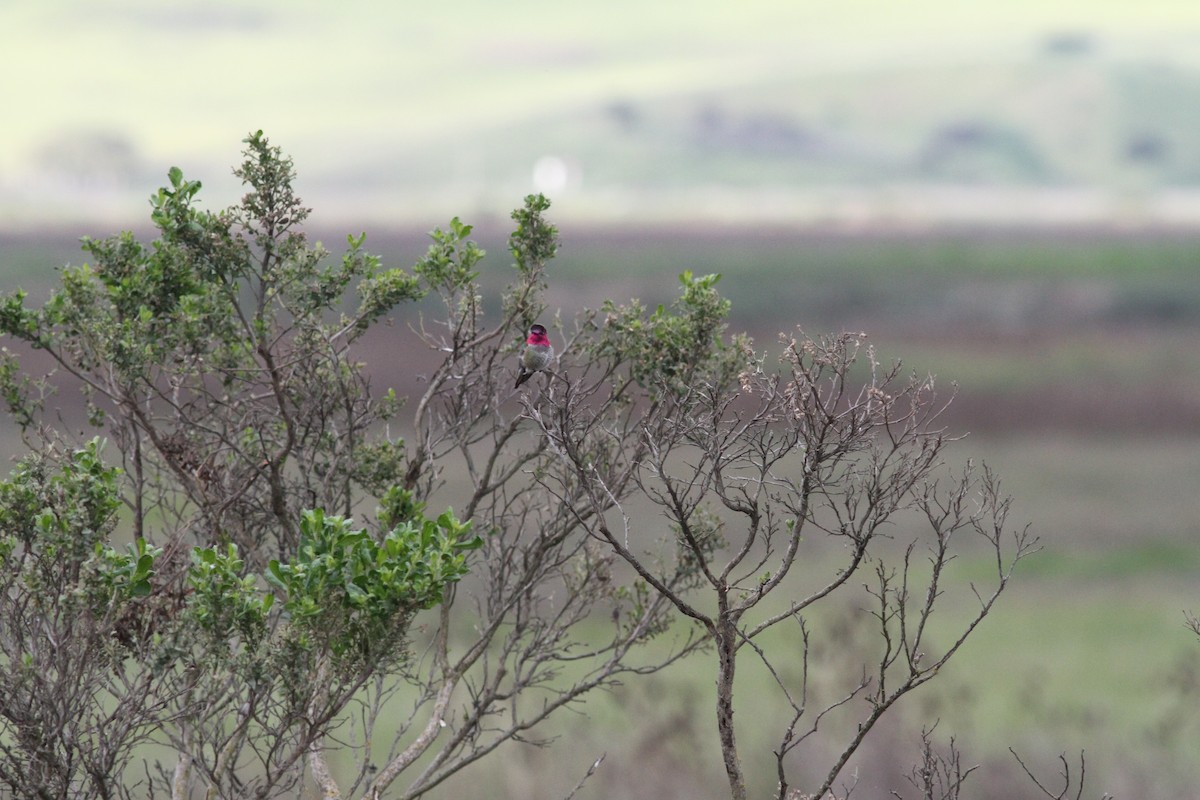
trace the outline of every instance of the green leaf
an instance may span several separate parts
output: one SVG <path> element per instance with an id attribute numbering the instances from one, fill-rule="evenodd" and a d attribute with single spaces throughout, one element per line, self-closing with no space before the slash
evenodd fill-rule
<path id="1" fill-rule="evenodd" d="M 346 583 L 345 589 L 352 603 L 359 605 L 364 605 L 369 596 L 368 593 L 354 583 Z"/>
<path id="2" fill-rule="evenodd" d="M 273 559 L 269 561 L 267 571 L 264 577 L 267 582 L 279 589 L 285 591 L 288 589 L 287 582 L 280 564 L 278 560 Z"/>

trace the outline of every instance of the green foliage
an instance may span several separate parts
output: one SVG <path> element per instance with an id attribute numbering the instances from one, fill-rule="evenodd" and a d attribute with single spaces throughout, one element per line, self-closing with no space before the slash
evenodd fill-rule
<path id="1" fill-rule="evenodd" d="M 95 558 L 89 563 L 95 576 L 95 580 L 104 592 L 104 596 L 122 600 L 150 595 L 152 588 L 151 579 L 154 574 L 154 562 L 163 553 L 161 548 L 150 546 L 141 538 L 126 546 L 125 551 L 119 551 L 107 544 L 97 543 L 95 550 Z"/>
<path id="2" fill-rule="evenodd" d="M 544 215 L 551 205 L 551 201 L 541 194 L 527 196 L 522 207 L 514 211 L 511 216 L 516 223 L 516 227 L 508 242 L 518 276 L 517 289 L 506 293 L 503 299 L 505 316 L 519 321 L 522 332 L 535 321 L 542 311 L 541 292 L 545 289 L 544 270 L 549 261 L 557 255 L 558 245 L 558 229 L 545 219 Z"/>
<path id="3" fill-rule="evenodd" d="M 21 461 L 6 480 L 0 482 L 0 535 L 5 543 L 4 551 L 12 555 L 19 544 L 24 547 L 25 557 L 47 570 L 57 571 L 81 564 L 108 538 L 115 524 L 119 498 L 117 487 L 118 469 L 104 466 L 99 456 L 100 442 L 94 438 L 55 469 L 43 455 L 33 455 Z"/>
<path id="4" fill-rule="evenodd" d="M 402 303 L 421 299 L 427 292 L 418 279 L 399 269 L 382 270 L 380 258 L 363 250 L 365 233 L 358 237 L 348 236 L 349 249 L 343 259 L 342 276 L 358 276 L 359 280 L 357 290 L 360 297 L 360 309 L 355 323 L 355 330 L 360 333 L 366 331 L 370 326 Z"/>
<path id="5" fill-rule="evenodd" d="M 36 333 L 36 317 L 23 305 L 28 294 L 22 290 L 17 290 L 3 300 L 0 304 L 0 330 L 23 339 L 33 341 Z"/>
<path id="6" fill-rule="evenodd" d="M 139 539 L 119 551 L 110 544 L 119 505 L 118 469 L 105 466 L 100 457 L 101 443 L 95 438 L 56 466 L 41 455 L 25 458 L 0 486 L 0 559 L 6 570 L 19 576 L 22 591 L 29 594 L 37 606 L 62 602 L 74 612 L 100 619 L 151 593 L 155 561 L 163 551 Z"/>
<path id="7" fill-rule="evenodd" d="M 294 192 L 295 166 L 259 132 L 249 135 L 238 175 L 248 188 L 239 205 L 215 213 L 198 207 L 201 185 L 175 168 L 151 199 L 151 217 L 159 238 L 145 245 L 129 232 L 82 243 L 92 262 L 63 270 L 61 285 L 40 308 L 29 308 L 21 291 L 0 301 L 0 331 L 49 352 L 60 368 L 82 382 L 91 423 L 124 429 L 142 472 L 171 477 L 181 483 L 177 490 L 157 482 L 134 507 L 138 531 L 154 522 L 153 507 L 171 505 L 170 494 L 181 489 L 205 517 L 199 545 L 231 540 L 259 568 L 272 556 L 287 558 L 298 540 L 300 505 L 349 510 L 360 488 L 378 496 L 404 478 L 404 445 L 369 432 L 396 411 L 395 395 L 372 399 L 361 363 L 351 360 L 348 347 L 401 304 L 420 299 L 433 287 L 471 282 L 481 250 L 464 239 L 471 229 L 455 220 L 434 254 L 412 275 L 385 266 L 364 247 L 365 235 L 348 236 L 346 253 L 336 260 L 319 244 L 310 247 L 300 227 L 310 213 Z M 0 393 L 25 431 L 37 429 L 37 386 L 22 375 L 13 354 L 0 355 Z M 261 543 L 274 540 L 278 551 L 261 553 Z"/>
<path id="8" fill-rule="evenodd" d="M 365 248 L 365 235 L 349 236 L 341 259 L 308 242 L 300 227 L 310 213 L 294 193 L 294 163 L 259 132 L 248 136 L 239 175 L 247 189 L 238 205 L 214 213 L 199 206 L 202 185 L 174 167 L 150 202 L 156 238 L 146 244 L 129 232 L 82 242 L 91 262 L 62 270 L 60 285 L 39 308 L 21 291 L 0 299 L 0 332 L 48 353 L 58 369 L 81 383 L 91 424 L 109 426 L 128 473 L 103 465 L 96 439 L 67 456 L 55 450 L 26 459 L 0 489 L 0 718 L 0 739 L 16 743 L 0 761 L 0 780 L 24 796 L 75 796 L 79 771 L 124 788 L 119 764 L 150 731 L 170 742 L 227 795 L 270 796 L 234 781 L 229 768 L 253 758 L 273 763 L 282 748 L 306 754 L 369 677 L 383 678 L 401 662 L 413 615 L 438 604 L 467 571 L 468 554 L 483 542 L 448 511 L 432 521 L 405 480 L 414 471 L 403 442 L 380 432 L 401 405 L 392 391 L 377 399 L 350 346 L 400 305 L 436 291 L 477 315 L 476 265 L 484 252 L 468 239 L 471 228 L 455 219 L 412 274 L 388 268 Z M 0 395 L 28 439 L 56 435 L 42 421 L 45 383 L 24 375 L 14 352 L 0 351 Z M 383 530 L 353 530 L 346 518 L 301 508 L 349 510 L 374 495 Z M 19 743 L 38 739 L 43 717 L 50 728 L 79 727 L 52 752 Z M 23 773 L 53 776 L 54 783 L 31 785 L 11 771 L 12 754 L 37 765 Z M 133 541 L 115 548 L 110 542 L 122 507 L 130 511 Z M 112 729 L 107 706 L 118 706 L 134 720 Z M 177 563 L 184 543 L 191 543 L 190 565 Z M 116 796 L 107 785 L 89 796 Z M 291 780 L 287 767 L 274 780 Z"/>
<path id="9" fill-rule="evenodd" d="M 219 652 L 228 652 L 231 644 L 230 637 L 236 635 L 250 647 L 261 641 L 266 633 L 271 609 L 274 604 L 275 595 L 261 591 L 257 575 L 246 573 L 244 561 L 239 557 L 236 545 L 230 542 L 225 548 L 194 548 L 187 579 L 192 592 L 189 598 L 190 615 L 211 646 Z"/>
<path id="10" fill-rule="evenodd" d="M 439 604 L 446 587 L 462 578 L 467 573 L 467 551 L 482 546 L 480 537 L 467 537 L 471 524 L 459 522 L 448 510 L 436 520 L 407 520 L 376 542 L 366 530 L 353 530 L 348 519 L 327 516 L 318 509 L 306 511 L 301 522 L 302 539 L 296 558 L 287 564 L 272 559 L 264 578 L 284 595 L 283 606 L 293 623 L 311 641 L 326 641 L 335 657 L 370 655 L 379 657 L 400 642 L 409 618 L 417 611 Z"/>
<path id="11" fill-rule="evenodd" d="M 558 244 L 558 229 L 545 219 L 544 215 L 551 205 L 550 200 L 541 193 L 525 197 L 523 207 L 512 212 L 511 217 L 517 224 L 509 239 L 509 247 L 519 273 L 525 277 L 535 276 L 539 274 L 547 262 L 556 256 Z"/>
<path id="12" fill-rule="evenodd" d="M 194 548 L 187 579 L 191 592 L 187 601 L 190 617 L 204 634 L 205 646 L 218 656 L 227 657 L 238 640 L 246 651 L 253 651 L 273 626 L 273 611 L 283 611 L 290 627 L 281 628 L 282 636 L 292 642 L 281 652 L 297 654 L 289 648 L 297 645 L 307 652 L 327 650 L 344 664 L 361 664 L 363 659 L 386 661 L 400 652 L 411 616 L 440 602 L 445 588 L 467 574 L 467 552 L 482 546 L 481 538 L 468 536 L 471 524 L 460 522 L 448 511 L 434 521 L 422 517 L 423 504 L 415 503 L 409 493 L 396 489 L 388 493 L 380 517 L 386 523 L 403 518 L 379 542 L 366 531 L 351 529 L 350 521 L 316 509 L 304 512 L 301 522 L 302 539 L 297 554 L 289 562 L 271 561 L 263 577 L 249 571 L 232 542 L 223 548 Z M 266 590 L 263 581 L 279 592 L 283 604 L 275 608 L 276 595 Z"/>
<path id="13" fill-rule="evenodd" d="M 22 429 L 27 429 L 34 425 L 36 417 L 41 411 L 41 397 L 35 396 L 34 391 L 38 384 L 21 370 L 19 358 L 6 347 L 0 347 L 0 392 L 6 409 Z"/>
<path id="14" fill-rule="evenodd" d="M 474 227 L 463 223 L 455 216 L 449 223 L 449 230 L 436 229 L 429 234 L 433 241 L 425 255 L 412 270 L 430 287 L 447 292 L 457 292 L 470 285 L 479 276 L 476 267 L 485 254 L 484 250 L 468 238 Z"/>
<path id="15" fill-rule="evenodd" d="M 292 187 L 295 177 L 293 160 L 283 155 L 281 148 L 271 146 L 260 129 L 242 140 L 247 145 L 243 164 L 233 172 L 251 189 L 242 198 L 241 207 L 248 216 L 249 225 L 259 236 L 258 243 L 265 247 L 273 246 L 275 233 L 303 222 L 311 211 L 301 204 Z"/>
<path id="16" fill-rule="evenodd" d="M 113 790 L 136 743 L 160 728 L 163 695 L 152 704 L 145 697 L 161 688 L 163 674 L 140 670 L 136 660 L 155 652 L 157 639 L 147 611 L 152 605 L 156 562 L 162 551 L 140 539 L 119 550 L 110 544 L 120 501 L 117 487 L 120 471 L 102 464 L 99 440 L 93 439 L 72 453 L 42 452 L 25 458 L 0 485 L 0 739 L 5 742 L 0 768 L 0 782 L 20 797 L 119 797 Z"/>
<path id="17" fill-rule="evenodd" d="M 629 377 L 643 387 L 652 388 L 668 387 L 673 391 L 679 391 L 693 384 L 698 379 L 725 385 L 735 377 L 742 364 L 741 347 L 728 345 L 722 339 L 731 303 L 719 294 L 715 287 L 720 278 L 719 273 L 697 277 L 685 270 L 679 277 L 682 288 L 681 296 L 668 308 L 661 304 L 649 315 L 641 303 L 635 300 L 625 306 L 606 301 L 601 310 L 605 317 L 597 339 L 591 347 L 596 356 L 627 365 Z"/>
<path id="18" fill-rule="evenodd" d="M 368 491 L 377 496 L 381 497 L 401 482 L 407 466 L 405 444 L 403 440 L 380 439 L 374 442 L 368 442 L 361 445 L 356 454 L 356 461 L 353 468 L 353 477 Z"/>
<path id="19" fill-rule="evenodd" d="M 379 522 L 386 528 L 394 528 L 409 521 L 421 520 L 425 507 L 425 503 L 416 501 L 412 492 L 393 485 L 389 490 L 383 493 L 377 515 Z"/>

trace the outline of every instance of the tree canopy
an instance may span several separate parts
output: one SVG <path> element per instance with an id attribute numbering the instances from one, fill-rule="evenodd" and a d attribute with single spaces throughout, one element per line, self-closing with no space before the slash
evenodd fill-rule
<path id="1" fill-rule="evenodd" d="M 1035 540 L 1008 522 L 1010 502 L 986 468 L 949 473 L 935 381 L 881 363 L 863 334 L 782 335 L 776 356 L 727 331 L 729 302 L 718 293 L 719 277 L 682 271 L 677 300 L 651 309 L 636 300 L 551 316 L 543 297 L 559 238 L 545 197 L 532 195 L 512 214 L 511 273 L 497 302 L 486 302 L 480 280 L 485 255 L 468 224 L 453 218 L 409 270 L 387 267 L 353 234 L 339 257 L 307 241 L 292 161 L 259 132 L 245 139 L 242 201 L 215 213 L 198 205 L 201 184 L 174 168 L 152 200 L 153 242 L 126 233 L 83 243 L 91 262 L 63 270 L 61 286 L 37 308 L 19 291 L 0 303 L 0 332 L 52 357 L 58 371 L 81 384 L 91 431 L 74 437 L 48 406 L 53 376 L 27 375 L 13 350 L 0 357 L 0 389 L 31 450 L 0 490 L 0 782 L 20 796 L 289 796 L 305 781 L 331 796 L 417 798 L 507 744 L 536 741 L 540 724 L 590 693 L 692 656 L 714 658 L 716 731 L 732 798 L 749 797 L 747 769 L 734 721 L 736 666 L 748 657 L 766 666 L 780 701 L 775 752 L 751 754 L 755 772 L 770 774 L 777 798 L 838 793 L 850 760 L 880 719 L 906 694 L 933 678 L 986 616 Z M 867 600 L 872 638 L 835 694 L 816 693 L 807 667 L 819 606 L 854 591 Z M 395 316 L 408 323 L 396 353 L 431 351 L 439 359 L 418 398 L 377 390 L 355 351 L 363 336 Z M 943 576 L 968 537 L 995 562 L 988 585 L 978 585 L 950 643 L 931 643 L 928 622 L 945 608 Z M 558 360 L 515 392 L 511 382 L 524 332 L 540 318 L 551 328 Z M 796 754 L 819 740 L 822 769 L 800 768 Z M 844 555 L 832 568 L 823 543 L 835 543 Z M 331 768 L 330 754 L 342 751 L 354 766 Z"/>

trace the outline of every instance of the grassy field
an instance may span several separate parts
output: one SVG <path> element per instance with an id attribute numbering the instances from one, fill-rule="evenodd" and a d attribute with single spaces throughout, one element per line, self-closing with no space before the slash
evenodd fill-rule
<path id="1" fill-rule="evenodd" d="M 1200 607 L 1195 588 L 1200 572 L 1200 551 L 1196 546 L 1200 499 L 1190 487 L 1200 463 L 1200 437 L 1032 435 L 1014 432 L 964 441 L 951 450 L 959 458 L 983 455 L 1001 474 L 1015 498 L 1014 519 L 1031 522 L 1043 548 L 1023 562 L 995 611 L 935 682 L 914 694 L 868 744 L 860 761 L 864 777 L 859 796 L 885 798 L 916 759 L 920 728 L 938 720 L 937 739 L 944 747 L 952 736 L 964 752 L 964 765 L 983 764 L 968 796 L 998 798 L 1035 797 L 1006 748 L 1012 747 L 1050 776 L 1055 754 L 1087 752 L 1088 796 L 1186 796 L 1200 767 L 1200 726 L 1189 712 L 1200 695 L 1200 642 L 1185 626 L 1185 610 Z M 502 767 L 484 764 L 454 795 L 483 798 L 496 779 L 505 784 L 507 796 L 551 799 L 565 794 L 594 758 L 607 752 L 608 760 L 581 797 L 721 798 L 724 780 L 713 741 L 714 663 L 703 653 L 663 674 L 588 700 L 577 715 L 558 720 L 550 729 L 563 735 L 566 748 L 524 748 Z M 810 616 L 815 692 L 829 694 L 857 674 L 854 656 L 863 645 L 866 597 L 850 594 Z M 770 676 L 750 657 L 739 671 L 739 735 L 758 795 L 770 792 L 774 766 L 770 753 L 785 722 Z M 969 547 L 949 569 L 944 613 L 932 628 L 933 648 L 946 647 L 957 636 L 963 610 L 972 607 L 971 584 L 987 585 L 993 566 Z M 837 568 L 839 553 L 819 549 L 805 558 L 800 573 L 816 577 Z M 804 750 L 793 765 L 800 773 L 826 763 L 828 753 Z M 797 660 L 782 658 L 782 670 L 795 676 Z M 795 645 L 778 638 L 776 655 Z"/>
<path id="2" fill-rule="evenodd" d="M 1186 236 L 964 234 L 950 238 L 827 235 L 802 237 L 777 232 L 567 231 L 562 257 L 552 273 L 551 302 L 566 314 L 608 296 L 669 302 L 682 269 L 723 272 L 721 287 L 734 301 L 734 328 L 748 328 L 768 347 L 779 328 L 867 329 L 884 355 L 963 383 L 954 430 L 975 432 L 953 448 L 954 457 L 983 459 L 998 470 L 1016 501 L 1014 515 L 1040 535 L 1044 549 L 1024 562 L 999 608 L 937 680 L 917 694 L 864 751 L 864 774 L 881 775 L 855 795 L 876 798 L 912 764 L 921 723 L 940 718 L 939 740 L 955 736 L 969 763 L 984 763 L 971 797 L 1032 797 L 1005 748 L 1012 746 L 1053 774 L 1055 753 L 1088 751 L 1089 796 L 1185 796 L 1200 771 L 1200 727 L 1188 712 L 1200 696 L 1200 641 L 1185 628 L 1184 610 L 1200 610 L 1200 494 L 1194 490 L 1200 464 L 1200 359 L 1200 292 L 1195 279 L 1200 240 Z M 556 722 L 567 746 L 543 750 L 518 746 L 437 797 L 562 798 L 600 753 L 608 759 L 578 797 L 720 798 L 723 784 L 712 734 L 712 665 L 701 656 L 645 683 L 632 683 Z M 62 262 L 80 260 L 74 236 L 32 235 L 0 243 L 2 285 L 44 293 Z M 776 704 L 762 670 L 749 665 L 740 677 L 745 706 L 740 731 L 760 793 L 770 790 Z M 379 383 L 412 394 L 411 365 L 396 364 L 394 342 L 375 341 L 364 354 Z M 385 233 L 369 239 L 393 263 L 410 264 L 423 246 L 415 234 Z M 954 565 L 951 594 L 966 598 L 970 583 L 986 577 L 987 563 L 968 555 Z M 508 269 L 502 236 L 482 228 L 481 241 L 491 251 L 484 277 L 496 286 Z M 853 602 L 832 608 L 815 623 L 829 626 L 862 613 Z M 3 429 L 6 453 L 16 450 L 11 428 Z M 811 569 L 827 569 L 827 554 L 813 559 Z M 950 626 L 933 631 L 943 643 L 953 634 Z"/>
<path id="3" fill-rule="evenodd" d="M 859 762 L 864 779 L 856 795 L 881 798 L 900 785 L 917 754 L 920 727 L 938 721 L 937 740 L 943 748 L 952 736 L 963 751 L 964 766 L 982 764 L 967 793 L 971 797 L 1012 798 L 1037 796 L 1007 751 L 1012 746 L 1047 778 L 1056 774 L 1055 754 L 1087 752 L 1088 797 L 1186 796 L 1200 767 L 1200 728 L 1190 711 L 1200 694 L 1200 643 L 1185 626 L 1184 609 L 1196 609 L 1200 554 L 1195 545 L 1200 502 L 1188 486 L 1200 462 L 1200 438 L 1147 439 L 1134 435 L 1103 438 L 1012 435 L 966 442 L 954 449 L 961 456 L 986 454 L 1017 498 L 1014 517 L 1032 522 L 1044 549 L 1024 560 L 1000 605 L 936 681 L 914 694 L 868 743 Z M 628 685 L 609 695 L 590 698 L 577 715 L 558 720 L 550 729 L 562 735 L 565 748 L 521 748 L 506 765 L 483 765 L 454 792 L 456 797 L 485 798 L 499 780 L 507 796 L 553 799 L 566 793 L 595 757 L 608 758 L 581 797 L 719 798 L 725 795 L 719 755 L 713 743 L 714 663 L 703 653 L 661 675 Z M 771 677 L 750 657 L 739 671 L 739 736 L 758 797 L 771 791 L 774 765 L 770 754 L 784 723 Z M 863 597 L 837 601 L 811 616 L 815 691 L 830 693 L 858 673 L 854 655 L 865 640 L 851 631 L 866 623 Z M 959 611 L 972 605 L 969 585 L 986 583 L 992 565 L 968 553 L 950 569 L 946 593 L 947 613 L 933 628 L 934 647 L 947 646 L 958 633 Z M 828 762 L 828 752 L 802 750 L 793 765 L 799 776 Z M 828 574 L 838 554 L 822 552 L 804 561 L 805 575 Z M 783 658 L 782 669 L 794 676 L 797 661 Z M 795 645 L 779 639 L 777 655 Z M 837 716 L 826 727 L 837 730 Z"/>

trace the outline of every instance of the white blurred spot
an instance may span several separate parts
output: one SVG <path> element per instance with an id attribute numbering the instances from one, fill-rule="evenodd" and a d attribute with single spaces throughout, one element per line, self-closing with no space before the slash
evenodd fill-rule
<path id="1" fill-rule="evenodd" d="M 532 178 L 535 190 L 544 194 L 551 195 L 559 194 L 566 189 L 572 178 L 572 171 L 567 161 L 561 157 L 548 155 L 540 158 L 534 163 Z"/>

